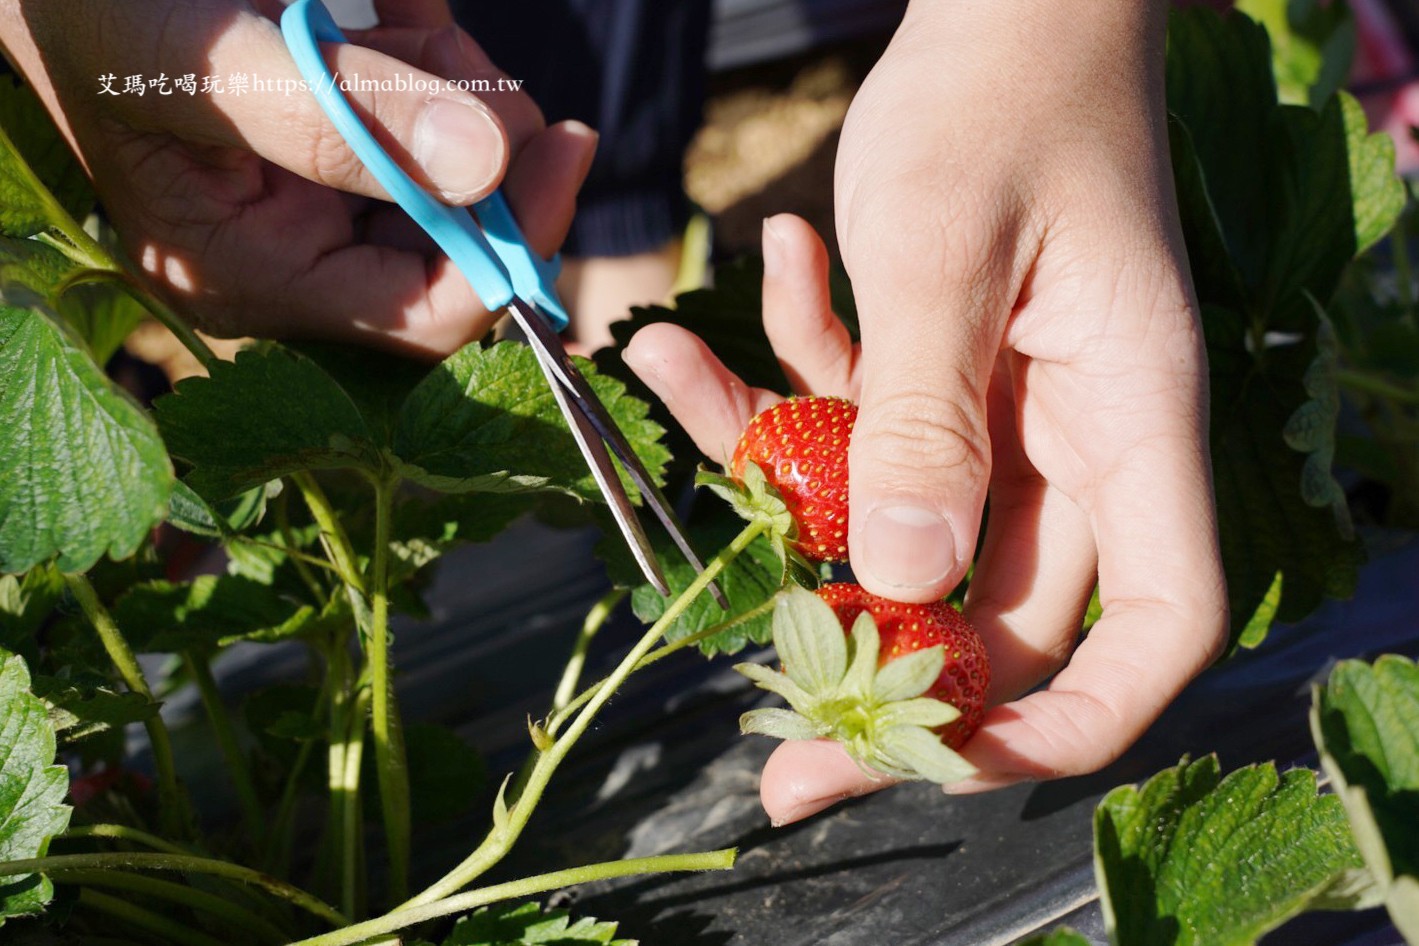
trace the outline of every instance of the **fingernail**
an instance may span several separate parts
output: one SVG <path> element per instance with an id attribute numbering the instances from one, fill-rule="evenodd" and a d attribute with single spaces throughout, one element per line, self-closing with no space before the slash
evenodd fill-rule
<path id="1" fill-rule="evenodd" d="M 912 506 L 880 506 L 868 512 L 862 528 L 862 545 L 866 559 L 863 566 L 880 584 L 903 589 L 919 589 L 939 584 L 948 577 L 958 564 L 954 539 L 950 525 L 943 516 L 931 510 Z"/>
<path id="2" fill-rule="evenodd" d="M 782 272 L 785 247 L 782 235 L 776 230 L 770 218 L 764 218 L 762 225 L 762 247 L 765 277 L 775 278 Z"/>
<path id="3" fill-rule="evenodd" d="M 593 128 L 577 120 L 566 120 L 558 124 L 563 128 L 565 133 L 578 142 L 582 148 L 582 166 L 584 171 L 594 159 L 599 141 L 599 133 Z"/>
<path id="4" fill-rule="evenodd" d="M 669 390 L 665 384 L 662 370 L 663 364 L 661 359 L 648 356 L 633 340 L 621 353 L 622 361 L 664 402 L 669 404 Z"/>
<path id="5" fill-rule="evenodd" d="M 791 807 L 776 818 L 771 819 L 771 827 L 778 828 L 792 824 L 818 813 L 838 803 L 855 796 L 848 794 L 843 794 L 830 797 L 801 802 Z"/>
<path id="6" fill-rule="evenodd" d="M 413 153 L 415 159 L 444 199 L 453 203 L 465 203 L 492 188 L 502 168 L 504 153 L 503 132 L 495 118 L 482 104 L 471 98 L 445 96 L 431 99 L 425 106 L 416 124 Z"/>

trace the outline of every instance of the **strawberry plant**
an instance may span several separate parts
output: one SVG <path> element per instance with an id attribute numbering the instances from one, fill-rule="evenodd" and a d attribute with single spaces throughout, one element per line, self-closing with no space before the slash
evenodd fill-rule
<path id="1" fill-rule="evenodd" d="M 530 723 L 527 763 L 499 784 L 480 843 L 423 889 L 411 889 L 414 825 L 460 813 L 482 763 L 456 733 L 404 719 L 397 699 L 395 613 L 419 614 L 430 568 L 455 545 L 488 541 L 525 514 L 579 525 L 600 521 L 600 495 L 529 351 L 510 343 L 473 343 L 433 366 L 334 345 L 258 343 L 224 362 L 132 272 L 95 216 L 87 182 L 37 102 L 14 84 L 0 87 L 0 925 L 84 941 L 344 945 L 422 935 L 447 944 L 618 943 L 616 925 L 523 903 L 562 886 L 641 873 L 729 868 L 733 850 L 547 866 L 531 877 L 485 882 L 528 829 L 553 777 L 632 673 L 681 649 L 728 655 L 775 639 L 786 671 L 747 671 L 793 706 L 755 709 L 744 728 L 779 736 L 838 738 L 875 771 L 949 782 L 970 770 L 952 750 L 977 722 L 988 677 L 977 640 L 945 604 L 910 614 L 833 586 L 809 594 L 842 555 L 846 485 L 841 451 L 852 423 L 850 405 L 789 402 L 752 432 L 729 470 L 700 478 L 728 499 L 691 523 L 694 542 L 713 554 L 703 575 L 666 553 L 669 597 L 644 584 L 617 539 L 602 542 L 613 590 L 591 610 L 545 715 Z M 1405 200 L 1388 141 L 1368 134 L 1356 102 L 1337 90 L 1328 13 L 1277 49 L 1289 68 L 1274 67 L 1265 31 L 1249 18 L 1196 12 L 1174 18 L 1168 52 L 1170 128 L 1177 187 L 1211 361 L 1212 447 L 1235 644 L 1245 648 L 1353 587 L 1362 551 L 1332 460 L 1352 453 L 1402 489 L 1415 364 L 1394 356 L 1413 332 L 1413 289 L 1401 240 L 1398 295 L 1375 302 L 1374 283 L 1350 263 L 1391 231 Z M 1316 796 L 1313 777 L 1257 766 L 1222 778 L 1214 760 L 1190 762 L 1106 798 L 1096 820 L 1102 885 L 1117 942 L 1247 942 L 1301 908 L 1383 902 L 1413 938 L 1413 665 L 1388 659 L 1369 669 L 1345 665 L 1317 697 L 1314 730 L 1338 799 Z M 698 331 L 749 384 L 788 388 L 760 327 L 757 272 L 751 263 L 721 268 L 715 288 L 681 296 L 675 309 L 640 309 L 617 336 L 671 317 Z M 102 368 L 142 318 L 165 323 L 207 369 L 149 406 L 137 403 Z M 609 352 L 587 376 L 640 457 L 658 478 L 683 478 L 694 457 Z M 196 692 L 236 807 L 233 820 L 202 816 L 160 705 L 183 687 Z M 223 699 L 212 668 L 232 646 L 297 646 L 309 657 L 310 675 L 252 695 L 240 715 Z M 580 680 L 598 631 L 624 597 L 646 626 L 605 679 Z M 782 456 L 782 415 L 813 428 L 810 499 L 794 492 L 801 459 Z M 1336 437 L 1342 394 L 1362 399 L 1378 438 L 1367 452 Z M 194 576 L 172 545 L 221 550 L 219 573 Z M 143 729 L 152 774 L 129 772 L 124 733 Z M 1199 860 L 1212 827 L 1250 826 L 1233 847 Z M 1268 845 L 1289 852 L 1281 868 L 1247 855 Z M 1241 887 L 1258 895 L 1221 902 L 1215 891 Z M 728 610 L 703 593 L 712 580 L 726 593 Z M 839 285 L 839 310 L 852 329 L 851 299 Z M 1179 895 L 1171 878 L 1203 878 Z M 1274 3 L 1251 8 L 1272 24 Z"/>

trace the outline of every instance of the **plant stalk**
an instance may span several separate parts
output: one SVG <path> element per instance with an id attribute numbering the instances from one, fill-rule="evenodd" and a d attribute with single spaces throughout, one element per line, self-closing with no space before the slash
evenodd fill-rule
<path id="1" fill-rule="evenodd" d="M 181 924 L 153 911 L 139 907 L 123 899 L 85 888 L 80 890 L 79 897 L 80 903 L 99 912 L 105 913 L 131 925 L 184 946 L 224 946 L 221 941 Z"/>
<path id="2" fill-rule="evenodd" d="M 0 877 L 6 877 L 69 870 L 159 870 L 221 877 L 259 888 L 306 911 L 335 926 L 347 926 L 351 920 L 311 894 L 269 875 L 230 862 L 199 856 L 136 852 L 104 852 L 85 854 L 60 855 L 0 862 Z"/>
<path id="3" fill-rule="evenodd" d="M 381 806 L 389 857 L 389 903 L 400 903 L 407 897 L 411 850 L 410 786 L 406 750 L 395 695 L 389 655 L 389 551 L 395 483 L 381 480 L 375 482 L 375 546 L 373 553 L 371 584 L 372 626 L 367 648 L 371 675 L 371 726 Z"/>
<path id="4" fill-rule="evenodd" d="M 194 681 L 210 723 L 220 751 L 227 765 L 253 847 L 259 846 L 264 833 L 265 817 L 246 758 L 230 716 L 223 702 L 213 674 L 209 657 L 188 650 L 181 657 Z"/>
<path id="5" fill-rule="evenodd" d="M 259 941 L 278 945 L 288 942 L 289 936 L 269 921 L 244 908 L 213 894 L 185 885 L 142 875 L 116 871 L 92 870 L 51 871 L 50 877 L 57 883 L 69 883 L 86 886 L 106 886 L 183 905 L 218 918 L 257 937 Z"/>
<path id="6" fill-rule="evenodd" d="M 368 711 L 369 691 L 362 686 L 349 701 L 343 742 L 339 749 L 340 768 L 331 787 L 330 797 L 337 828 L 341 886 L 341 903 L 346 913 L 353 916 L 360 912 L 363 888 L 360 850 L 362 838 L 362 810 L 360 787 L 364 739 L 365 715 Z"/>
<path id="7" fill-rule="evenodd" d="M 155 318 L 166 327 L 209 373 L 220 359 L 190 325 L 165 302 L 147 288 L 138 276 L 61 209 L 58 218 L 62 223 L 58 228 L 71 246 L 58 248 L 76 262 L 87 269 L 65 285 L 64 289 L 82 282 L 109 281 L 116 283 Z"/>
<path id="8" fill-rule="evenodd" d="M 61 836 L 63 840 L 74 840 L 96 838 L 125 841 L 147 847 L 157 851 L 183 856 L 192 856 L 192 851 L 155 835 L 128 826 L 116 824 L 91 824 L 93 825 L 71 826 Z"/>
<path id="9" fill-rule="evenodd" d="M 1366 372 L 1349 369 L 1340 369 L 1337 373 L 1337 379 L 1341 385 L 1400 404 L 1419 405 L 1419 390 L 1411 389 Z"/>
<path id="10" fill-rule="evenodd" d="M 129 690 L 155 702 L 153 694 L 134 653 L 109 612 L 103 605 L 90 581 L 83 575 L 65 575 L 66 583 L 87 618 L 98 634 L 106 652 Z M 152 750 L 157 779 L 162 822 L 168 833 L 183 835 L 191 823 L 190 810 L 178 784 L 170 736 L 160 713 L 154 713 L 144 724 Z"/>
<path id="11" fill-rule="evenodd" d="M 355 606 L 355 612 L 358 616 L 364 608 L 363 600 L 365 589 L 358 562 L 351 543 L 334 507 L 314 476 L 308 470 L 291 474 L 291 479 L 301 494 L 320 529 L 322 545 L 344 584 L 362 600 L 352 602 Z"/>
<path id="12" fill-rule="evenodd" d="M 594 604 L 587 614 L 554 695 L 551 710 L 553 714 L 562 711 L 575 694 L 577 685 L 585 665 L 591 642 L 627 594 L 627 590 L 618 588 L 612 590 Z"/>
<path id="13" fill-rule="evenodd" d="M 682 594 L 676 598 L 598 688 L 567 729 L 551 746 L 539 754 L 522 792 L 504 819 L 495 819 L 495 825 L 476 850 L 445 876 L 421 893 L 395 909 L 402 912 L 454 894 L 501 860 L 511 848 L 528 822 L 553 774 L 605 704 L 665 632 L 714 580 L 767 526 L 761 522 L 751 522 L 728 546 L 720 551 Z"/>
<path id="14" fill-rule="evenodd" d="M 300 941 L 290 946 L 353 946 L 375 936 L 388 933 L 441 917 L 472 910 L 491 903 L 529 896 L 578 884 L 633 875 L 690 871 L 725 870 L 732 868 L 737 851 L 732 848 L 707 853 L 668 855 L 620 860 L 559 871 L 495 885 L 391 913 L 384 916 Z"/>
<path id="15" fill-rule="evenodd" d="M 300 550 L 290 523 L 289 514 L 289 491 L 283 489 L 274 507 L 275 519 L 278 530 L 285 547 L 285 552 L 289 555 L 298 574 L 312 594 L 314 602 L 325 601 L 326 592 L 310 569 L 307 559 L 311 559 L 320 567 L 327 567 L 328 563 L 306 555 Z"/>
<path id="16" fill-rule="evenodd" d="M 650 652 L 636 665 L 635 670 L 641 669 L 684 649 L 771 611 L 775 603 L 772 596 L 762 603 L 737 616 L 668 643 Z M 543 728 L 551 736 L 555 736 L 568 717 L 589 700 L 604 682 L 604 679 L 587 688 L 550 716 Z"/>
<path id="17" fill-rule="evenodd" d="M 267 871 L 284 875 L 288 868 L 292 841 L 291 824 L 298 798 L 301 778 L 317 743 L 316 739 L 302 742 L 285 780 L 262 858 L 262 867 Z M 324 722 L 330 701 L 329 694 L 336 683 L 327 663 L 327 671 L 316 699 L 312 713 L 313 720 L 317 725 Z"/>

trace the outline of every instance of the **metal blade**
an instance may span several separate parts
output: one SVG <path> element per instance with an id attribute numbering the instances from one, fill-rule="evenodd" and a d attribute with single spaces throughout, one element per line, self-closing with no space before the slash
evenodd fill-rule
<path id="1" fill-rule="evenodd" d="M 622 464 L 630 478 L 697 574 L 704 572 L 704 565 L 685 536 L 669 504 L 620 430 L 564 348 L 560 338 L 531 306 L 518 298 L 509 306 L 514 318 L 522 328 L 574 429 L 582 422 L 594 430 L 603 456 L 607 445 Z M 722 609 L 728 610 L 728 601 L 716 582 L 709 585 L 711 594 Z M 616 506 L 587 450 L 582 449 L 615 512 Z M 612 467 L 609 477 L 620 499 L 628 503 L 618 477 Z M 639 561 L 641 557 L 624 524 L 621 528 Z M 644 534 L 632 513 L 631 519 L 642 538 Z M 569 410 L 566 399 L 569 395 L 573 404 Z M 572 422 L 571 414 L 577 415 L 578 422 Z M 647 550 L 652 562 L 655 556 Z"/>

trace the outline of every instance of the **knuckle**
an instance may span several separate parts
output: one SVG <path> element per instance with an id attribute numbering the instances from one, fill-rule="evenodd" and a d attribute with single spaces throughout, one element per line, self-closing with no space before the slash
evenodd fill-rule
<path id="1" fill-rule="evenodd" d="M 363 165 L 331 122 L 318 112 L 313 117 L 315 121 L 313 132 L 308 138 L 309 148 L 307 163 L 310 178 L 317 183 L 335 189 L 348 191 L 363 188 L 369 182 Z"/>
<path id="2" fill-rule="evenodd" d="M 871 412 L 859 422 L 859 429 L 866 428 L 867 437 L 854 440 L 854 456 L 866 459 L 870 468 L 917 472 L 947 473 L 974 483 L 984 482 L 988 477 L 991 463 L 989 443 L 982 420 L 975 411 L 951 398 L 904 392 L 890 395 L 874 404 Z"/>

